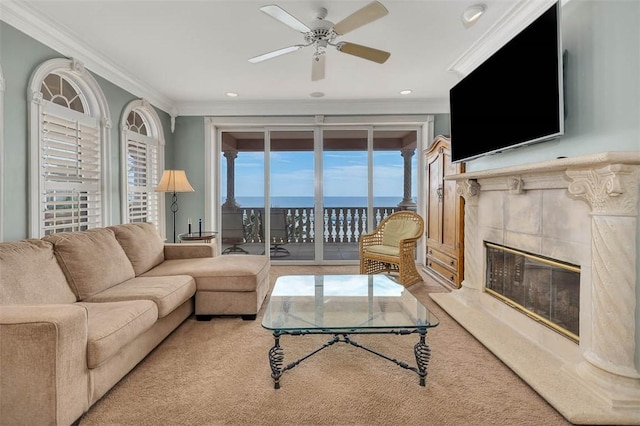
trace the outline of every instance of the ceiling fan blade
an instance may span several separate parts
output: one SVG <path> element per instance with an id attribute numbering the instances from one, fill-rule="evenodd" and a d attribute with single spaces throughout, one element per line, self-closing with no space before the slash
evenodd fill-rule
<path id="1" fill-rule="evenodd" d="M 304 47 L 304 45 L 294 45 L 287 47 L 283 48 L 263 54 L 249 59 L 249 62 L 253 63 L 257 63 L 289 53 L 296 51 Z"/>
<path id="2" fill-rule="evenodd" d="M 312 81 L 317 81 L 321 80 L 325 78 L 325 70 L 326 66 L 325 61 L 326 55 L 322 54 L 323 55 L 318 55 L 313 57 L 312 64 Z"/>
<path id="3" fill-rule="evenodd" d="M 300 32 L 304 33 L 311 32 L 311 29 L 299 20 L 289 13 L 280 7 L 276 5 L 267 5 L 260 8 L 261 11 L 277 20 L 294 29 Z"/>
<path id="4" fill-rule="evenodd" d="M 382 64 L 390 57 L 390 53 L 388 52 L 360 45 L 354 43 L 344 42 L 340 42 L 336 47 L 338 51 L 359 57 L 368 60 Z"/>
<path id="5" fill-rule="evenodd" d="M 334 26 L 334 30 L 337 34 L 342 35 L 361 27 L 378 19 L 388 14 L 388 10 L 378 1 L 374 1 L 345 18 L 339 22 Z"/>

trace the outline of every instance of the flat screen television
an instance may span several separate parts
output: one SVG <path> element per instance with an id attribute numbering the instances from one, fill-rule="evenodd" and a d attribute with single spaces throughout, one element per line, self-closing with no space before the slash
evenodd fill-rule
<path id="1" fill-rule="evenodd" d="M 562 70 L 562 52 L 560 32 L 560 6 L 556 3 L 454 86 L 450 90 L 450 122 L 452 162 L 466 161 L 508 149 L 554 138 L 564 134 L 564 112 Z"/>

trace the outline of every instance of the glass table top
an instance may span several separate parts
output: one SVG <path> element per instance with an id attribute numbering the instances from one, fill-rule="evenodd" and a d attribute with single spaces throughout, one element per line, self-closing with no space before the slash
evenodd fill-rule
<path id="1" fill-rule="evenodd" d="M 277 279 L 261 325 L 266 329 L 280 331 L 313 330 L 348 330 L 364 332 L 379 329 L 405 329 L 430 328 L 438 325 L 439 320 L 405 288 L 385 275 L 321 275 L 282 276 Z"/>

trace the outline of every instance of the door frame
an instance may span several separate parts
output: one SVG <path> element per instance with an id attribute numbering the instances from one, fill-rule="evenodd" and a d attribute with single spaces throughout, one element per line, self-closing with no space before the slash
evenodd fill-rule
<path id="1" fill-rule="evenodd" d="M 413 115 L 345 116 L 294 116 L 288 117 L 274 116 L 252 117 L 248 116 L 218 117 L 205 117 L 204 123 L 205 185 L 205 222 L 213 224 L 212 229 L 219 232 L 221 228 L 220 204 L 221 196 L 220 180 L 216 178 L 221 171 L 220 156 L 221 132 L 233 130 L 257 131 L 293 129 L 298 130 L 313 127 L 321 131 L 314 130 L 314 151 L 316 166 L 314 173 L 320 173 L 322 169 L 321 155 L 317 155 L 318 146 L 321 152 L 321 137 L 323 128 L 357 128 L 370 127 L 368 141 L 368 156 L 371 156 L 373 131 L 415 126 L 418 138 L 416 151 L 417 159 L 417 212 L 425 217 L 425 174 L 422 154 L 434 138 L 434 115 L 417 114 Z M 289 264 L 300 265 L 311 264 L 315 265 L 330 264 L 354 264 L 358 261 L 318 261 L 318 252 L 321 248 L 316 237 L 315 259 L 311 261 L 278 261 L 284 265 Z M 320 208 L 317 202 L 318 193 L 322 194 L 322 178 L 314 191 L 316 215 Z M 425 244 L 420 244 L 417 251 L 418 261 L 424 258 Z M 368 161 L 368 174 L 370 181 L 373 175 L 373 163 Z M 269 170 L 269 157 L 265 154 L 265 170 Z M 265 181 L 265 199 L 268 189 L 269 181 Z M 265 153 L 269 142 L 265 135 Z M 368 194 L 369 205 L 372 201 L 372 194 Z M 217 243 L 220 249 L 221 242 L 217 238 Z M 370 184 L 367 192 L 371 192 Z"/>

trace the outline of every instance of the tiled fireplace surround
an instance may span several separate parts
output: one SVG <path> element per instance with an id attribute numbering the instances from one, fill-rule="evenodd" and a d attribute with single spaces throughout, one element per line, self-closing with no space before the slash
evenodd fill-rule
<path id="1" fill-rule="evenodd" d="M 462 288 L 449 293 L 431 294 L 434 300 L 571 422 L 579 424 L 640 424 L 640 374 L 637 364 L 636 333 L 640 333 L 636 306 L 640 289 L 638 281 L 638 217 L 640 166 L 640 152 L 608 152 L 499 169 L 466 173 L 450 177 L 458 182 L 458 191 L 465 200 L 465 268 Z M 580 266 L 580 341 L 578 345 L 484 292 L 485 278 L 485 255 L 484 240 L 549 257 Z"/>

